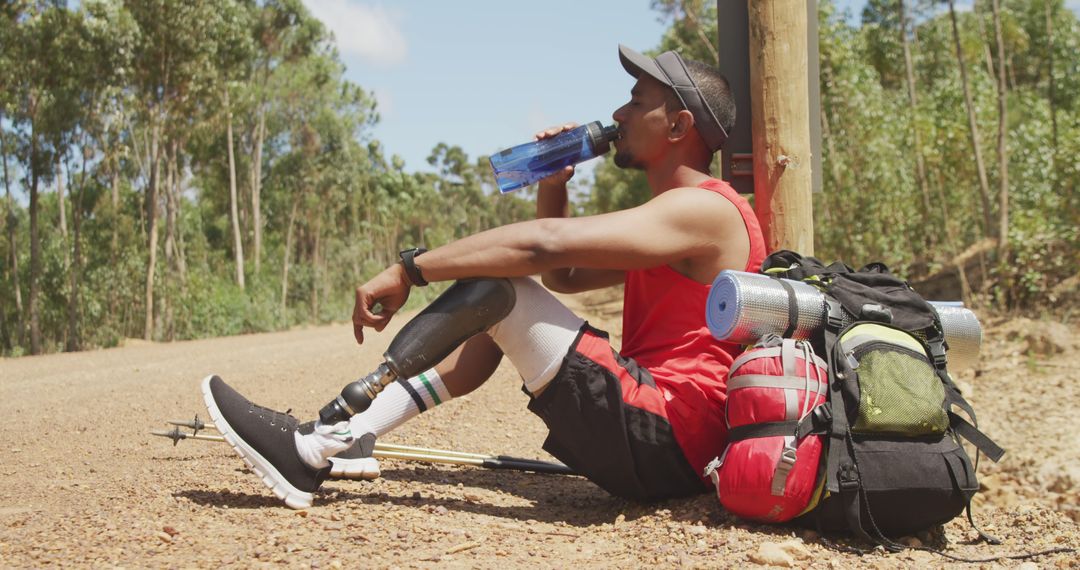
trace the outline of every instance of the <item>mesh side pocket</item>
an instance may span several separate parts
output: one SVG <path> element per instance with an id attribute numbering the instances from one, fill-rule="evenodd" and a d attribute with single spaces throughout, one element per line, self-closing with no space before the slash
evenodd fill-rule
<path id="1" fill-rule="evenodd" d="M 858 377 L 860 392 L 858 418 L 852 429 L 858 432 L 891 433 L 915 436 L 944 433 L 948 426 L 948 419 L 943 407 L 944 389 L 940 380 L 927 360 L 883 343 L 876 343 L 858 358 Z"/>

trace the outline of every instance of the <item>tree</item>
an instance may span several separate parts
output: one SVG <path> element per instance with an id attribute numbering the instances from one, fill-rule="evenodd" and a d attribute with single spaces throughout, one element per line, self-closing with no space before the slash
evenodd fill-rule
<path id="1" fill-rule="evenodd" d="M 898 0 L 897 4 L 899 21 L 901 43 L 905 65 L 905 73 L 909 105 L 909 115 L 914 143 L 913 153 L 915 157 L 917 178 L 922 199 L 924 211 L 928 217 L 932 211 L 930 193 L 928 186 L 926 170 L 923 154 L 923 147 L 918 118 L 918 99 L 908 31 L 908 19 L 905 0 Z M 932 249 L 936 240 L 934 232 L 927 231 L 923 233 L 925 239 L 924 244 L 927 250 Z"/>
<path id="2" fill-rule="evenodd" d="M 1005 263 L 1008 255 L 1009 194 L 1007 137 L 1008 123 L 1006 77 L 1006 54 L 1003 40 L 999 0 L 992 0 L 991 4 L 994 24 L 995 42 L 997 50 L 998 66 L 998 141 L 997 147 L 999 166 L 999 220 L 998 237 L 999 241 L 998 253 L 1000 262 Z"/>
<path id="3" fill-rule="evenodd" d="M 144 155 L 142 177 L 144 182 L 147 254 L 145 278 L 145 315 L 143 337 L 149 341 L 154 336 L 154 291 L 159 231 L 158 218 L 163 160 L 168 139 L 184 115 L 182 111 L 211 86 L 204 75 L 214 72 L 212 55 L 217 46 L 214 34 L 220 15 L 217 3 L 206 0 L 191 1 L 171 0 L 128 0 L 127 5 L 140 31 L 133 64 L 133 85 L 139 105 L 136 114 L 145 127 L 140 152 Z"/>
<path id="4" fill-rule="evenodd" d="M 969 127 L 969 136 L 978 177 L 983 216 L 983 232 L 985 236 L 993 236 L 995 232 L 995 227 L 992 221 L 992 209 L 989 186 L 981 148 L 981 141 L 979 133 L 975 107 L 973 103 L 966 65 L 962 48 L 954 3 L 954 0 L 948 0 L 949 14 L 955 48 L 957 64 L 959 69 Z"/>

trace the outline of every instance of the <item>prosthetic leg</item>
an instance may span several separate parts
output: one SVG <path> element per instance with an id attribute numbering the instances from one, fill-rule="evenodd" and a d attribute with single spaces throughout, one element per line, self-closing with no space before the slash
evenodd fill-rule
<path id="1" fill-rule="evenodd" d="M 410 378 L 432 367 L 446 358 L 459 346 L 473 336 L 486 330 L 506 317 L 514 306 L 516 299 L 514 287 L 508 279 L 481 278 L 457 281 L 403 328 L 395 337 L 384 355 L 384 362 L 368 375 L 347 385 L 337 397 L 321 409 L 319 414 L 321 423 L 328 425 L 347 420 L 352 416 L 366 410 L 375 398 L 386 386 L 400 378 Z"/>

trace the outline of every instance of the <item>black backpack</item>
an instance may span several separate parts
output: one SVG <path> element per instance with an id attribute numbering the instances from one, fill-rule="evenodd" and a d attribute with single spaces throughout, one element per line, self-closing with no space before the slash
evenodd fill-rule
<path id="1" fill-rule="evenodd" d="M 827 318 L 823 331 L 813 341 L 820 354 L 827 354 L 829 381 L 828 400 L 797 426 L 796 438 L 809 433 L 824 433 L 828 449 L 820 464 L 827 494 L 814 509 L 796 521 L 825 531 L 845 529 L 892 550 L 903 547 L 891 538 L 918 532 L 951 520 L 967 508 L 969 522 L 987 542 L 999 542 L 976 527 L 970 513 L 970 501 L 979 488 L 973 463 L 958 439 L 964 438 L 996 462 L 1005 452 L 976 428 L 976 414 L 947 373 L 947 350 L 938 313 L 904 281 L 891 274 L 886 266 L 875 262 L 856 271 L 841 262 L 827 266 L 815 258 L 781 250 L 768 257 L 762 265 L 762 274 L 814 284 L 826 294 Z M 971 422 L 954 412 L 954 406 L 966 414 Z"/>

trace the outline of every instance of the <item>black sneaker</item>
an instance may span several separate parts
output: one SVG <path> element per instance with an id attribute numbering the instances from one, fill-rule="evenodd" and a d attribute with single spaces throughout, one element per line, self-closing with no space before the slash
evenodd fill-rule
<path id="1" fill-rule="evenodd" d="M 379 462 L 373 455 L 376 436 L 372 433 L 367 433 L 355 439 L 355 443 L 345 450 L 329 458 L 330 466 L 329 478 L 336 479 L 349 479 L 372 480 L 378 478 L 381 474 Z M 301 435 L 313 433 L 315 421 L 311 421 L 299 425 L 298 429 Z"/>
<path id="2" fill-rule="evenodd" d="M 330 468 L 316 469 L 305 464 L 297 453 L 294 433 L 298 427 L 298 421 L 290 415 L 253 404 L 215 375 L 205 378 L 202 384 L 202 390 L 209 414 L 226 442 L 236 451 L 269 488 L 291 508 L 302 509 L 310 507 L 313 499 L 312 492 L 316 490 L 329 473 Z"/>

